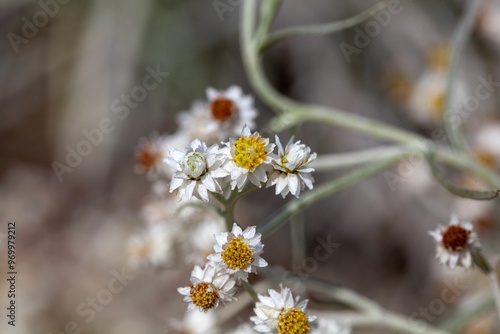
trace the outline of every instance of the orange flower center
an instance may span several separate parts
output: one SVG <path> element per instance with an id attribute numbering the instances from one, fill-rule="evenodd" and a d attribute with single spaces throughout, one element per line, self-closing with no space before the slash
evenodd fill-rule
<path id="1" fill-rule="evenodd" d="M 468 245 L 469 237 L 471 232 L 460 226 L 456 225 L 450 225 L 447 229 L 443 235 L 442 242 L 444 247 L 450 251 L 456 252 L 462 249 Z"/>
<path id="2" fill-rule="evenodd" d="M 227 120 L 234 114 L 236 110 L 236 106 L 232 100 L 220 97 L 211 102 L 210 110 L 213 117 L 217 120 L 223 122 Z"/>

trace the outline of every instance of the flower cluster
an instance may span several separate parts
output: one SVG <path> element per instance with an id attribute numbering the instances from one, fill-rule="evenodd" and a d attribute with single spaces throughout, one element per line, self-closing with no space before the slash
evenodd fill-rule
<path id="1" fill-rule="evenodd" d="M 240 137 L 236 139 L 231 139 L 220 147 L 216 144 L 209 147 L 204 143 L 196 139 L 183 151 L 171 148 L 169 157 L 164 161 L 175 170 L 170 187 L 171 192 L 177 192 L 178 196 L 189 199 L 195 197 L 204 201 L 209 201 L 208 193 L 222 193 L 226 189 L 241 191 L 249 182 L 259 188 L 264 185 L 267 187 L 276 186 L 276 195 L 280 194 L 284 197 L 290 193 L 298 198 L 300 193 L 304 188 L 313 189 L 313 178 L 310 173 L 315 170 L 307 165 L 316 158 L 316 153 L 311 153 L 311 149 L 299 141 L 295 142 L 291 139 L 284 149 L 277 135 L 276 137 L 276 145 L 269 142 L 269 138 L 264 138 L 257 132 L 251 132 L 249 127 L 245 125 Z M 277 144 L 278 154 L 272 152 Z"/>
<path id="2" fill-rule="evenodd" d="M 199 310 L 205 312 L 218 306 L 220 302 L 224 303 L 235 299 L 234 295 L 236 291 L 235 287 L 238 280 L 247 281 L 249 273 L 256 273 L 258 267 L 263 267 L 267 266 L 267 262 L 259 256 L 263 253 L 263 245 L 261 242 L 261 235 L 256 232 L 256 226 L 250 227 L 243 230 L 235 222 L 231 232 L 224 232 L 213 235 L 216 241 L 214 248 L 214 252 L 207 257 L 208 261 L 203 269 L 196 265 L 191 275 L 191 285 L 187 287 L 179 288 L 178 292 L 185 296 L 184 301 L 189 303 L 189 309 L 199 308 Z"/>

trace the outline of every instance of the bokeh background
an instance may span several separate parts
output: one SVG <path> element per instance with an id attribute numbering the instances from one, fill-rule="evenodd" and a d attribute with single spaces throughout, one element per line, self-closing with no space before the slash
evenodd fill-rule
<path id="1" fill-rule="evenodd" d="M 76 322 L 86 334 L 166 333 L 168 319 L 182 317 L 186 306 L 175 288 L 186 285 L 192 265 L 186 264 L 167 269 L 143 268 L 134 272 L 135 279 L 88 323 L 76 312 L 78 305 L 105 288 L 113 274 L 127 265 L 127 240 L 143 226 L 139 212 L 151 192 L 150 181 L 134 172 L 134 151 L 139 139 L 155 131 L 162 133 L 176 132 L 176 113 L 189 109 L 193 101 L 205 98 L 205 87 L 224 89 L 235 83 L 252 95 L 241 61 L 238 36 L 239 6 L 234 5 L 220 17 L 212 1 L 178 0 L 87 0 L 59 1 L 1 0 L 0 9 L 0 233 L 6 233 L 8 220 L 17 222 L 18 311 L 16 328 L 9 326 L 2 310 L 0 333 L 60 334 L 70 320 Z M 316 237 L 329 235 L 341 247 L 311 275 L 344 285 L 377 301 L 386 308 L 409 315 L 438 298 L 446 278 L 462 274 L 468 282 L 466 291 L 431 322 L 437 323 L 459 310 L 474 309 L 488 294 L 485 280 L 476 272 L 449 272 L 435 264 L 433 243 L 426 231 L 447 222 L 450 212 L 459 210 L 463 217 L 475 220 L 488 256 L 498 261 L 498 210 L 493 204 L 478 208 L 475 203 L 458 200 L 430 180 L 424 165 L 418 165 L 392 190 L 383 173 L 312 206 L 304 213 L 306 248 L 309 256 L 317 245 Z M 435 93 L 433 83 L 423 85 L 431 91 L 418 92 L 419 80 L 435 67 L 446 66 L 446 51 L 466 1 L 400 1 L 401 12 L 390 16 L 388 24 L 348 61 L 340 47 L 344 42 L 354 46 L 355 28 L 327 36 L 294 38 L 272 48 L 265 56 L 265 66 L 270 79 L 280 92 L 295 99 L 340 108 L 430 136 L 433 129 L 441 126 L 435 112 L 413 104 Z M 474 92 L 479 76 L 500 78 L 500 20 L 498 2 L 485 0 L 463 59 L 459 76 L 465 96 Z M 376 1 L 312 1 L 286 0 L 273 27 L 332 21 L 351 16 L 373 5 Z M 294 134 L 320 155 L 364 149 L 383 144 L 373 138 L 325 125 L 306 124 Z M 105 116 L 111 119 L 114 127 L 79 165 L 58 179 L 52 165 L 56 161 L 64 163 L 68 146 L 74 148 L 83 138 L 82 130 L 94 130 Z M 148 66 L 170 73 L 123 121 L 111 112 L 112 102 L 141 83 Z M 238 206 L 237 217 L 242 225 L 258 225 L 285 202 L 270 189 L 253 193 Z M 498 115 L 500 95 L 496 91 L 467 117 L 466 133 L 472 144 L 484 125 L 494 123 Z M 286 227 L 265 241 L 265 257 L 271 265 L 290 268 L 290 230 Z M 462 333 L 497 333 L 491 310 L 473 317 Z M 6 246 L 0 238 L 0 307 L 6 309 Z M 46 3 L 57 4 L 47 22 L 30 32 L 26 22 L 32 22 Z M 274 113 L 257 99 L 258 128 L 265 128 Z M 332 173 L 320 172 L 315 175 L 318 185 L 346 171 Z M 232 327 L 251 313 L 249 306 L 228 323 Z M 386 333 L 370 329 L 359 329 L 353 333 Z M 324 309 L 312 294 L 310 305 Z M 33 35 L 25 39 L 23 29 Z"/>

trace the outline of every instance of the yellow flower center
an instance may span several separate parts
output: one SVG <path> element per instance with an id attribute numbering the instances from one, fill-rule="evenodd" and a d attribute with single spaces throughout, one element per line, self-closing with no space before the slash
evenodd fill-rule
<path id="1" fill-rule="evenodd" d="M 262 162 L 266 160 L 267 156 L 266 148 L 266 144 L 260 135 L 258 136 L 253 136 L 249 137 L 241 136 L 234 144 L 234 156 L 233 161 L 239 166 L 247 169 L 252 170 L 259 166 Z"/>
<path id="2" fill-rule="evenodd" d="M 304 334 L 309 332 L 310 328 L 308 322 L 307 316 L 304 312 L 297 308 L 290 308 L 286 313 L 282 312 L 278 318 L 278 323 L 276 327 L 278 333 L 283 334 Z"/>
<path id="3" fill-rule="evenodd" d="M 469 240 L 469 236 L 471 232 L 460 226 L 456 225 L 450 225 L 444 233 L 442 239 L 443 246 L 450 251 L 458 251 L 462 249 L 467 246 Z"/>
<path id="4" fill-rule="evenodd" d="M 440 93 L 439 93 L 432 97 L 431 101 L 432 115 L 435 119 L 440 120 L 444 114 L 445 98 L 444 92 Z"/>
<path id="5" fill-rule="evenodd" d="M 236 106 L 232 100 L 220 97 L 219 97 L 212 102 L 210 106 L 211 113 L 213 117 L 217 120 L 222 122 L 227 120 L 228 119 L 234 114 L 236 110 Z"/>
<path id="6" fill-rule="evenodd" d="M 214 308 L 217 304 L 219 299 L 219 295 L 217 290 L 215 286 L 210 283 L 202 282 L 190 287 L 190 296 L 193 304 L 203 309 L 204 310 L 208 310 Z"/>
<path id="7" fill-rule="evenodd" d="M 247 268 L 254 260 L 252 251 L 245 241 L 240 237 L 235 237 L 227 244 L 221 255 L 224 262 L 229 268 L 234 270 Z"/>

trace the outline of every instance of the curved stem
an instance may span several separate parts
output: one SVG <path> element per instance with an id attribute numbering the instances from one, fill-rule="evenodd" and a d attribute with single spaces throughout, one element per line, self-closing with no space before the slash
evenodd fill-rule
<path id="1" fill-rule="evenodd" d="M 453 89 L 459 66 L 461 55 L 471 34 L 479 6 L 481 2 L 480 0 L 470 0 L 464 14 L 458 25 L 453 38 L 451 56 L 451 62 L 447 82 L 447 92 L 445 102 L 445 112 L 444 116 L 445 130 L 452 145 L 457 148 L 463 151 L 467 151 L 467 146 L 461 133 L 459 124 L 454 124 L 457 122 L 452 122 L 451 118 L 457 108 L 453 106 L 454 98 Z"/>
<path id="2" fill-rule="evenodd" d="M 373 120 L 358 115 L 354 115 L 340 110 L 323 107 L 301 104 L 279 94 L 267 80 L 261 65 L 257 49 L 259 41 L 254 35 L 254 30 L 257 1 L 245 1 L 242 5 L 242 15 L 241 19 L 240 40 L 243 60 L 249 80 L 259 97 L 276 112 L 281 114 L 278 118 L 276 129 L 278 130 L 304 122 L 309 121 L 321 122 L 354 130 L 376 137 L 407 145 L 435 145 L 432 141 L 416 134 Z M 463 167 L 479 176 L 494 187 L 500 187 L 500 177 L 490 170 L 472 160 L 468 157 L 440 149 L 436 150 L 438 158 L 445 160 L 457 166 Z"/>
<path id="3" fill-rule="evenodd" d="M 346 19 L 324 24 L 312 25 L 308 25 L 285 28 L 269 34 L 267 38 L 263 39 L 260 45 L 259 52 L 261 53 L 273 45 L 291 37 L 310 35 L 323 35 L 338 32 L 353 27 L 371 17 L 379 11 L 384 9 L 388 6 L 388 1 L 383 1 L 360 13 Z"/>
<path id="4" fill-rule="evenodd" d="M 290 202 L 284 206 L 282 210 L 281 210 L 262 226 L 258 227 L 257 231 L 264 236 L 268 236 L 273 233 L 278 229 L 290 218 L 308 206 L 318 201 L 360 181 L 379 172 L 398 160 L 400 156 L 374 163 L 359 169 L 331 182 L 318 187 L 310 192 L 305 193 L 298 199 Z"/>
<path id="5" fill-rule="evenodd" d="M 258 295 L 251 285 L 246 281 L 240 280 L 241 283 L 244 288 L 250 295 L 255 301 L 259 301 Z"/>

